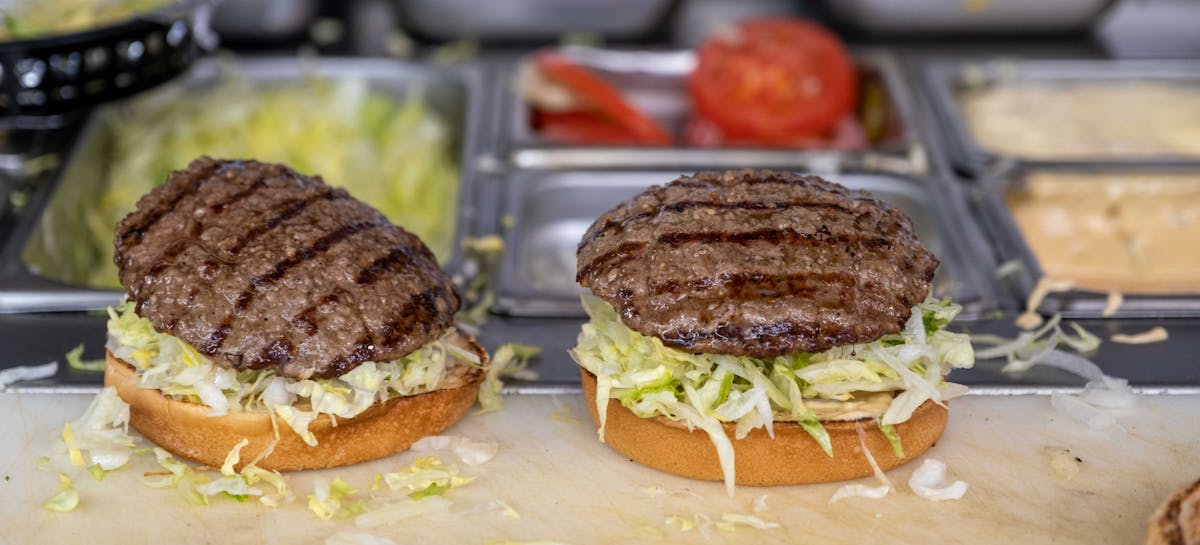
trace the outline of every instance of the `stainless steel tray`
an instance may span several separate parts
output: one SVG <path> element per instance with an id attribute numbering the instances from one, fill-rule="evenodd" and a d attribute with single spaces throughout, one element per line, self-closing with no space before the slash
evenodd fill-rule
<path id="1" fill-rule="evenodd" d="M 877 83 L 884 92 L 888 115 L 883 137 L 864 150 L 672 147 L 662 148 L 628 146 L 589 146 L 551 143 L 544 140 L 529 126 L 530 111 L 525 101 L 516 91 L 515 76 L 520 59 L 511 62 L 508 72 L 510 81 L 498 86 L 512 164 L 522 168 L 604 167 L 616 164 L 626 167 L 684 166 L 702 164 L 718 167 L 734 168 L 748 165 L 809 170 L 856 169 L 885 170 L 902 173 L 924 173 L 926 168 L 922 147 L 915 129 L 913 103 L 894 57 L 881 51 L 864 50 L 853 53 L 863 80 Z M 692 50 L 653 51 L 564 48 L 564 53 L 612 83 L 631 101 L 670 130 L 682 127 L 690 114 L 690 101 L 686 89 L 686 79 L 696 64 Z"/>
<path id="2" fill-rule="evenodd" d="M 1121 166 L 1156 165 L 1200 166 L 1200 157 L 1177 156 L 1038 159 L 1008 156 L 982 147 L 972 134 L 959 106 L 958 93 L 968 87 L 1014 82 L 1058 83 L 1093 82 L 1124 83 L 1143 81 L 1154 81 L 1200 85 L 1200 61 L 1174 60 L 990 59 L 936 59 L 925 62 L 922 70 L 924 91 L 931 103 L 932 115 L 940 129 L 941 140 L 953 166 L 975 176 L 993 176 L 1018 166 L 1031 167 L 1080 165 Z"/>
<path id="3" fill-rule="evenodd" d="M 110 154 L 109 129 L 101 120 L 103 116 L 93 116 L 85 126 L 59 178 L 38 193 L 0 252 L 0 313 L 83 310 L 102 308 L 118 301 L 122 294 L 117 291 L 63 283 L 47 277 L 30 266 L 29 257 L 37 255 L 52 267 L 65 262 L 55 260 L 72 259 L 72 248 L 53 247 L 57 233 L 70 231 L 79 220 L 76 212 L 102 192 Z M 477 220 L 476 158 L 482 140 L 491 134 L 482 110 L 485 95 L 479 92 L 482 76 L 478 68 L 468 66 L 441 70 L 385 59 L 323 59 L 311 61 L 288 57 L 242 59 L 237 64 L 244 77 L 256 82 L 279 83 L 298 80 L 315 75 L 327 78 L 363 78 L 375 89 L 401 99 L 417 85 L 425 89 L 427 101 L 451 126 L 460 166 L 460 187 L 456 215 L 454 253 L 444 266 L 456 272 L 462 260 L 458 240 L 469 232 L 469 225 Z M 220 68 L 216 62 L 197 63 L 183 83 L 188 92 L 200 92 L 218 77 Z"/>
<path id="4" fill-rule="evenodd" d="M 565 171 L 521 171 L 509 176 L 504 214 L 514 222 L 504 229 L 507 251 L 503 258 L 497 280 L 497 311 L 520 316 L 582 316 L 575 279 L 577 243 L 591 223 L 607 210 L 651 185 L 668 183 L 679 175 L 679 171 L 659 169 L 648 171 L 579 170 Z M 951 296 L 972 313 L 990 305 L 994 299 L 986 256 L 973 254 L 978 247 L 968 238 L 973 227 L 967 220 L 962 200 L 952 186 L 934 186 L 933 182 L 880 173 L 828 174 L 829 179 L 852 188 L 868 190 L 903 211 L 911 218 L 920 239 L 943 262 L 934 281 L 934 294 Z"/>
<path id="5" fill-rule="evenodd" d="M 1042 172 L 1111 174 L 1130 171 L 1130 168 L 1111 169 L 1111 167 L 1064 165 L 1062 166 L 1022 167 L 986 179 L 970 193 L 985 231 L 991 239 L 999 262 L 1016 261 L 1022 266 L 1000 280 L 1001 288 L 1010 294 L 1019 302 L 1025 301 L 1044 272 L 1004 198 L 1026 174 L 1036 171 Z M 1122 304 L 1112 318 L 1123 318 L 1200 317 L 1200 293 L 1182 294 L 1156 294 L 1152 295 L 1124 292 Z M 1066 292 L 1048 294 L 1038 309 L 1045 314 L 1062 313 L 1066 317 L 1100 318 L 1107 301 L 1107 293 L 1076 289 Z M 1134 170 L 1140 173 L 1164 173 L 1181 172 L 1180 167 L 1168 166 L 1143 166 Z M 1180 251 L 1196 252 L 1196 248 L 1180 248 Z M 1200 177 L 1200 170 L 1183 170 L 1183 172 L 1196 172 Z"/>

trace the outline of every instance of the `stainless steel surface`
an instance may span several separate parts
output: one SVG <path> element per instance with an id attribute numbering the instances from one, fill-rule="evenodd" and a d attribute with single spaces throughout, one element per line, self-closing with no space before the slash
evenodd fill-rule
<path id="1" fill-rule="evenodd" d="M 732 168 L 746 165 L 801 168 L 815 170 L 879 168 L 901 173 L 924 173 L 924 161 L 914 156 L 922 149 L 913 126 L 913 101 L 900 75 L 897 63 L 891 55 L 877 50 L 853 51 L 863 81 L 878 81 L 884 90 L 889 117 L 883 137 L 863 150 L 737 148 L 598 146 L 559 144 L 545 141 L 530 126 L 530 108 L 517 91 L 515 60 L 507 72 L 510 81 L 496 87 L 502 98 L 512 163 L 522 168 L 602 167 L 617 164 L 628 166 L 684 166 L 702 163 L 710 166 Z M 692 51 L 615 50 L 586 48 L 563 48 L 564 53 L 597 73 L 620 90 L 637 107 L 661 123 L 669 132 L 678 134 L 691 115 L 690 101 L 685 81 L 697 62 Z"/>
<path id="2" fill-rule="evenodd" d="M 1035 160 L 1021 157 L 1007 157 L 994 151 L 985 149 L 974 139 L 959 106 L 958 94 L 965 88 L 996 84 L 1030 82 L 1047 83 L 1097 82 L 1120 83 L 1154 81 L 1200 85 L 1200 61 L 1168 60 L 990 59 L 944 59 L 929 60 L 923 67 L 925 93 L 932 106 L 931 114 L 941 129 L 940 136 L 952 165 L 974 175 L 997 175 L 1014 166 L 1067 166 L 1084 164 L 1118 166 L 1155 165 L 1200 165 L 1200 157 L 1157 157 Z"/>
<path id="3" fill-rule="evenodd" d="M 827 0 L 825 4 L 837 22 L 850 27 L 870 32 L 916 34 L 955 34 L 1009 32 L 1077 32 L 1089 29 L 1113 2 L 1113 0 L 1057 0 L 1050 2 L 1039 0 L 993 0 L 985 2 L 946 2 L 942 0 L 908 0 L 901 2 L 882 0 Z"/>
<path id="4" fill-rule="evenodd" d="M 1021 267 L 1001 280 L 1001 286 L 1021 302 L 1025 301 L 1044 272 L 1015 220 L 1005 198 L 1027 173 L 1035 171 L 1043 172 L 1112 174 L 1104 167 L 1076 166 L 1024 168 L 986 179 L 971 193 L 984 228 L 993 243 L 999 262 L 1017 261 Z M 1112 317 L 1117 319 L 1173 316 L 1190 317 L 1200 316 L 1200 293 L 1151 295 L 1124 292 L 1123 301 Z M 1040 311 L 1047 314 L 1061 313 L 1068 317 L 1099 318 L 1107 302 L 1107 293 L 1078 289 L 1048 294 L 1040 306 Z M 1165 167 L 1156 171 L 1143 168 L 1138 172 L 1179 172 L 1175 167 Z M 1181 249 L 1179 251 L 1193 251 L 1197 249 Z"/>
<path id="5" fill-rule="evenodd" d="M 3 265 L 0 271 L 0 313 L 101 309 L 120 300 L 121 292 L 78 285 L 68 285 L 48 278 L 29 266 L 29 257 L 36 256 L 49 266 L 66 266 L 66 260 L 75 259 L 73 249 L 61 246 L 63 232 L 78 232 L 80 219 L 76 212 L 102 192 L 110 156 L 108 129 L 95 115 L 84 129 L 60 177 L 36 196 L 30 211 L 17 226 L 0 253 Z M 481 76 L 479 68 L 469 66 L 438 70 L 393 60 L 341 59 L 254 58 L 238 61 L 239 69 L 249 80 L 272 84 L 282 84 L 314 75 L 329 78 L 363 78 L 375 89 L 400 99 L 419 86 L 431 108 L 443 116 L 451 127 L 460 167 L 459 205 L 456 214 L 454 254 L 444 266 L 453 273 L 463 261 L 457 240 L 470 234 L 477 219 L 476 202 L 477 195 L 475 161 L 482 138 L 491 133 L 483 123 L 486 119 L 482 110 L 485 96 L 479 92 Z M 200 92 L 218 78 L 219 66 L 215 61 L 196 64 L 183 84 L 191 92 Z"/>
<path id="6" fill-rule="evenodd" d="M 680 170 L 659 170 L 650 171 L 591 171 L 519 172 L 510 177 L 505 214 L 516 222 L 505 230 L 506 251 L 498 276 L 496 310 L 520 316 L 583 316 L 578 299 L 579 289 L 575 281 L 577 243 L 591 223 L 607 210 L 651 185 L 668 183 L 679 175 Z M 961 233 L 971 228 L 961 208 L 944 197 L 954 189 L 937 187 L 911 179 L 886 174 L 849 173 L 826 175 L 832 180 L 852 188 L 868 190 L 904 212 L 911 218 L 920 239 L 942 262 L 934 282 L 934 295 L 950 295 L 958 302 L 977 310 L 993 299 L 987 277 L 980 274 L 981 257 L 968 257 L 971 250 L 964 245 Z"/>
<path id="7" fill-rule="evenodd" d="M 474 0 L 398 0 L 397 4 L 412 29 L 424 35 L 442 39 L 488 39 L 555 40 L 568 33 L 591 33 L 617 39 L 638 37 L 653 31 L 672 5 L 674 0 L 574 0 L 567 2 L 559 0 L 492 0 L 484 3 Z"/>
<path id="8" fill-rule="evenodd" d="M 230 0 L 221 2 L 214 11 L 212 18 L 211 25 L 218 35 L 226 39 L 261 41 L 295 36 L 306 31 L 317 12 L 318 0 Z"/>

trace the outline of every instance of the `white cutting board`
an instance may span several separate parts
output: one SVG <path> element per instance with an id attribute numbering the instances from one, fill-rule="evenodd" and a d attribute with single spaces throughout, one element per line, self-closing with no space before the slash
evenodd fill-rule
<path id="1" fill-rule="evenodd" d="M 500 413 L 470 416 L 447 433 L 500 442 L 499 455 L 484 466 L 463 469 L 479 478 L 446 496 L 455 503 L 448 512 L 368 530 L 401 543 L 481 544 L 501 540 L 554 540 L 572 544 L 677 543 L 984 543 L 1129 544 L 1142 542 L 1147 518 L 1164 497 L 1186 482 L 1200 477 L 1200 396 L 1142 397 L 1139 408 L 1118 418 L 1125 429 L 1089 430 L 1054 412 L 1046 397 L 968 397 L 954 401 L 947 435 L 927 455 L 948 463 L 952 477 L 969 481 L 970 488 L 963 500 L 934 503 L 915 496 L 906 486 L 913 464 L 889 473 L 898 488 L 881 500 L 854 498 L 829 505 L 836 484 L 765 488 L 740 487 L 734 499 L 726 496 L 722 484 L 688 481 L 633 464 L 598 442 L 579 397 L 513 396 Z M 41 509 L 41 502 L 54 493 L 58 477 L 34 470 L 34 460 L 46 451 L 63 423 L 76 418 L 87 404 L 88 395 L 0 394 L 0 520 L 0 544 L 47 543 L 217 543 L 221 544 L 320 543 L 339 531 L 357 531 L 351 520 L 320 521 L 308 512 L 305 499 L 315 475 L 339 476 L 365 491 L 376 473 L 404 468 L 417 456 L 411 452 L 356 467 L 289 475 L 298 500 L 278 509 L 220 498 L 207 507 L 191 506 L 173 492 L 141 486 L 141 472 L 158 468 L 147 457 L 97 483 L 85 475 L 75 481 L 83 499 L 77 511 L 63 515 Z M 664 523 L 666 517 L 700 512 L 716 519 L 725 511 L 756 515 L 783 527 L 763 530 L 742 527 L 732 534 L 715 530 L 707 540 L 695 530 L 685 533 Z M 1069 481 L 1055 475 L 1043 450 L 1047 446 L 1064 446 L 1084 460 L 1079 474 Z M 493 498 L 506 501 L 520 513 L 518 520 L 478 508 Z M 766 494 L 767 511 L 753 514 L 754 498 Z M 670 493 L 647 494 L 652 485 Z M 443 461 L 455 461 L 451 453 L 441 453 Z"/>

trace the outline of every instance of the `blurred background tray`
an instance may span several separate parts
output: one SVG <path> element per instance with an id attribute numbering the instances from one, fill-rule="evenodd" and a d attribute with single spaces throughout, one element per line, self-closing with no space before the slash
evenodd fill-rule
<path id="1" fill-rule="evenodd" d="M 98 111 L 83 130 L 58 179 L 41 190 L 3 247 L 3 268 L 0 274 L 0 313 L 43 311 L 90 310 L 113 304 L 121 297 L 120 291 L 108 287 L 115 279 L 97 279 L 93 272 L 110 257 L 111 250 L 79 242 L 93 240 L 84 210 L 101 198 L 110 182 L 107 174 L 115 152 L 112 128 L 108 120 L 122 117 L 119 108 L 139 108 L 137 100 Z M 446 241 L 429 240 L 431 246 L 444 248 L 443 263 L 448 270 L 456 270 L 461 263 L 458 240 L 468 232 L 467 224 L 475 218 L 474 162 L 465 159 L 476 155 L 477 139 L 488 131 L 480 122 L 483 96 L 478 91 L 478 75 L 469 70 L 441 70 L 387 59 L 323 59 L 308 62 L 294 58 L 261 58 L 239 60 L 237 73 L 255 85 L 284 86 L 318 76 L 333 81 L 363 80 L 369 88 L 395 101 L 397 107 L 414 92 L 448 125 L 451 148 L 459 169 L 458 198 L 446 204 L 453 226 Z M 222 68 L 219 62 L 210 61 L 198 64 L 176 92 L 181 97 L 203 92 L 221 77 Z"/>

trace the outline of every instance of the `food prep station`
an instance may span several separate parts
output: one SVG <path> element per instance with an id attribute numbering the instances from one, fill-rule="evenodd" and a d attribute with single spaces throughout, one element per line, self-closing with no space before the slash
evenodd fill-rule
<path id="1" fill-rule="evenodd" d="M 432 87 L 433 109 L 450 119 L 462 175 L 455 222 L 456 241 L 498 234 L 506 248 L 490 278 L 496 304 L 481 333 L 491 348 L 510 339 L 543 347 L 545 355 L 537 364 L 539 380 L 511 384 L 517 392 L 576 392 L 576 369 L 566 353 L 583 319 L 574 278 L 575 246 L 587 226 L 608 208 L 648 186 L 703 169 L 751 167 L 811 171 L 853 188 L 870 190 L 911 217 L 920 238 L 942 260 L 933 291 L 965 306 L 957 324 L 970 331 L 1016 335 L 1013 319 L 1019 313 L 1041 270 L 1004 202 L 1005 188 L 1029 169 L 1130 169 L 1130 163 L 1047 163 L 1002 159 L 992 154 L 956 150 L 954 142 L 973 147 L 948 88 L 958 85 L 950 76 L 989 65 L 907 62 L 914 73 L 901 74 L 898 55 L 876 50 L 856 57 L 864 74 L 875 74 L 886 95 L 888 120 L 880 138 L 857 150 L 712 149 L 691 147 L 651 148 L 574 145 L 544 142 L 529 126 L 527 106 L 513 90 L 512 73 L 520 57 L 479 58 L 449 69 L 387 59 L 324 58 L 308 69 L 292 58 L 251 58 L 239 60 L 239 70 L 251 79 L 279 83 L 304 78 L 307 70 L 329 78 L 361 78 L 398 98 L 413 84 Z M 0 274 L 0 334 L 11 349 L 4 357 L 8 366 L 53 360 L 83 341 L 87 358 L 100 356 L 102 333 L 106 317 L 96 311 L 120 301 L 120 292 L 70 281 L 67 271 L 96 264 L 69 262 L 79 258 L 68 246 L 83 231 L 74 212 L 101 194 L 111 143 L 99 114 L 81 128 L 59 171 L 36 189 L 3 241 L 4 270 Z M 1047 296 L 1042 311 L 1060 312 L 1102 335 L 1166 325 L 1172 337 L 1166 342 L 1140 346 L 1107 345 L 1093 357 L 1107 371 L 1149 391 L 1200 392 L 1200 369 L 1186 358 L 1200 343 L 1191 331 L 1200 331 L 1200 299 L 1188 294 L 1144 295 L 1129 292 L 1114 318 L 1101 318 L 1104 293 L 1075 291 Z M 622 90 L 668 125 L 681 124 L 682 77 L 689 63 L 688 51 L 584 50 L 578 57 L 621 75 Z M 1044 392 L 1083 385 L 1076 377 L 1053 369 L 1036 368 L 1020 375 L 999 374 L 998 366 L 983 362 L 974 369 L 955 372 L 956 379 L 983 393 Z M 1150 73 L 1178 77 L 1187 64 L 1165 71 L 1155 63 L 1096 61 L 1070 62 L 1077 72 L 1134 78 Z M 21 385 L 25 389 L 96 386 L 99 377 L 64 368 L 56 379 Z M 182 84 L 199 90 L 216 77 L 214 63 L 200 62 Z M 445 266 L 462 279 L 479 272 L 481 263 L 463 256 L 460 248 Z M 1186 158 L 1137 163 L 1153 170 L 1188 169 Z M 996 273 L 1003 262 L 1020 263 L 1013 274 L 999 278 Z M 1030 63 L 1034 74 L 1052 71 L 1039 61 Z M 46 323 L 71 334 L 44 335 Z M 1152 367 L 1136 364 L 1147 359 L 1160 362 Z"/>
<path id="2" fill-rule="evenodd" d="M 1131 157 L 1107 155 L 1025 157 L 988 148 L 973 132 L 961 99 L 972 90 L 1008 85 L 1114 85 L 1150 81 L 1200 91 L 1200 64 L 1192 61 L 1132 60 L 1016 54 L 1008 50 L 963 54 L 897 45 L 849 46 L 862 83 L 856 115 L 871 126 L 864 144 L 843 149 L 817 146 L 804 149 L 733 147 L 586 145 L 545 141 L 531 125 L 531 111 L 514 80 L 530 49 L 506 47 L 448 65 L 406 59 L 322 56 L 314 61 L 258 52 L 238 57 L 235 70 L 251 81 L 275 86 L 309 77 L 357 79 L 398 100 L 420 87 L 430 108 L 447 121 L 459 170 L 459 187 L 453 210 L 453 253 L 442 262 L 463 288 L 483 274 L 493 304 L 479 335 L 490 351 L 506 341 L 541 346 L 543 354 L 531 365 L 538 379 L 508 381 L 506 392 L 519 395 L 513 410 L 524 417 L 557 407 L 584 420 L 577 367 L 567 354 L 584 319 L 575 278 L 575 247 L 586 228 L 604 211 L 648 186 L 703 169 L 766 168 L 814 173 L 855 189 L 865 189 L 909 215 L 920 239 L 941 260 L 933 291 L 964 306 L 954 329 L 1013 337 L 1020 331 L 1014 324 L 1044 269 L 1012 211 L 1010 198 L 1032 174 L 1046 172 L 1103 176 L 1135 173 L 1200 175 L 1200 156 L 1174 151 Z M 0 214 L 0 368 L 62 360 L 67 351 L 83 342 L 85 358 L 102 358 L 107 307 L 121 300 L 119 291 L 89 284 L 69 272 L 94 267 L 96 258 L 73 251 L 72 243 L 87 229 L 76 211 L 101 197 L 114 143 L 99 110 L 81 121 L 46 133 L 47 147 L 58 155 L 57 166 L 32 176 L 7 171 L 4 182 L 23 189 L 20 205 Z M 1191 289 L 1151 293 L 1128 292 L 1114 315 L 1103 317 L 1106 292 L 1077 289 L 1048 295 L 1038 309 L 1045 315 L 1060 313 L 1106 341 L 1089 357 L 1110 375 L 1127 379 L 1161 414 L 1200 408 L 1200 275 Z M 604 77 L 644 111 L 673 131 L 681 130 L 690 114 L 684 81 L 696 62 L 691 50 L 661 44 L 654 47 L 562 47 L 563 53 Z M 1002 373 L 1003 360 L 979 360 L 973 369 L 956 370 L 949 379 L 970 386 L 972 395 L 1036 396 L 1081 390 L 1084 379 L 1043 365 L 1018 373 Z M 98 392 L 102 374 L 61 366 L 56 377 L 13 385 L 8 390 L 24 396 Z M 1171 467 L 1197 470 L 1199 437 L 1176 419 L 1183 414 L 1162 417 L 1182 431 Z M 1016 432 L 1010 423 L 997 427 L 1017 440 L 1056 433 L 1102 449 L 1107 441 L 1053 423 Z M 216 76 L 218 61 L 203 58 L 173 85 L 202 94 Z M 1000 463 L 1004 445 L 986 446 L 986 434 L 950 426 L 945 439 L 997 454 L 978 456 Z M 1142 332 L 1158 325 L 1169 330 L 1168 340 L 1144 345 L 1108 343 L 1111 334 Z M 494 262 L 462 249 L 465 241 L 493 235 L 504 241 L 504 253 Z M 971 397 L 963 418 L 976 423 L 992 408 L 1015 401 Z M 1040 422 L 1054 416 L 1048 402 L 1001 409 Z M 966 466 L 975 454 L 968 448 L 949 447 L 952 466 Z M 99 109 L 136 108 L 137 96 Z M 3 396 L 0 406 L 21 410 L 22 399 Z M 1037 454 L 1018 449 L 1025 463 L 1042 464 Z M 547 440 L 546 430 L 525 432 L 531 441 Z M 814 510 L 824 509 L 824 502 L 796 498 Z M 977 471 L 979 494 L 992 488 Z M 904 541 L 931 537 L 917 532 L 902 534 Z M 591 455 L 613 454 L 597 442 Z M 1177 248 L 1200 260 L 1200 248 Z M 1165 486 L 1163 473 L 1151 473 L 1156 486 Z M 489 435 L 479 424 L 465 424 L 472 432 Z M 1191 217 L 1192 230 L 1200 230 L 1200 218 Z M 903 516 L 888 506 L 888 519 Z"/>

